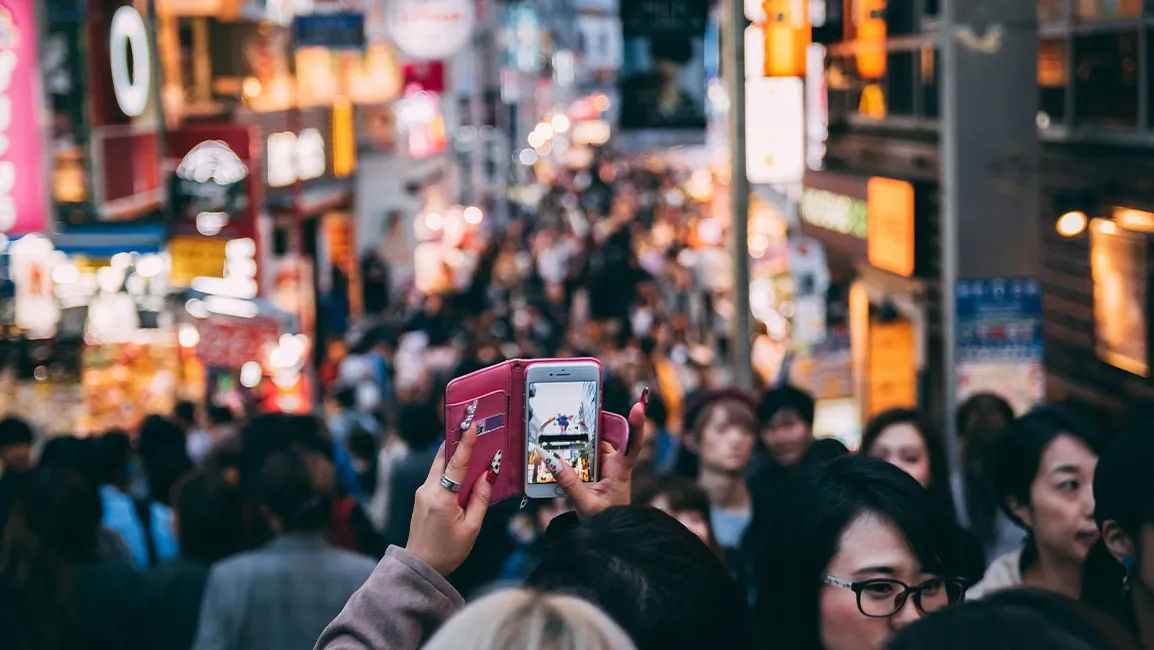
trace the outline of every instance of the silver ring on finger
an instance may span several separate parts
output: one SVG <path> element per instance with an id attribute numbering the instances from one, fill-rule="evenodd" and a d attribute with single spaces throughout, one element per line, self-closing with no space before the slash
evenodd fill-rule
<path id="1" fill-rule="evenodd" d="M 440 479 L 440 485 L 447 490 L 455 494 L 460 492 L 464 484 L 453 480 L 446 475 L 444 473 Z"/>

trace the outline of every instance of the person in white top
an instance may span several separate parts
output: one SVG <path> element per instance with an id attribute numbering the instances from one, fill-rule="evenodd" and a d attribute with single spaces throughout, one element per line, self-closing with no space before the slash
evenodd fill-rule
<path id="1" fill-rule="evenodd" d="M 989 568 L 983 580 L 968 591 L 967 598 L 973 600 L 1001 590 L 1024 586 L 1052 591 L 1077 599 L 1082 593 L 1083 566 L 1088 553 L 1100 536 L 1094 518 L 1093 480 L 1098 458 L 1107 441 L 1106 431 L 1086 413 L 1070 405 L 1053 405 L 1039 408 L 1016 420 L 1006 432 L 1000 446 L 995 468 L 995 483 L 1006 512 L 1029 534 L 1023 547 L 999 557 Z"/>

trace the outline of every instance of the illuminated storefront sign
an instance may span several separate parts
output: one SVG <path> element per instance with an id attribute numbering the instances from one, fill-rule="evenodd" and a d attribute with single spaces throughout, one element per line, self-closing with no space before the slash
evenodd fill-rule
<path id="1" fill-rule="evenodd" d="M 868 235 L 868 202 L 822 189 L 807 187 L 803 193 L 800 209 L 800 216 L 803 221 L 823 229 L 830 230 L 859 239 L 866 239 Z"/>
<path id="2" fill-rule="evenodd" d="M 131 5 L 124 5 L 115 12 L 112 19 L 109 40 L 113 89 L 117 103 L 124 114 L 130 117 L 139 117 L 143 115 L 150 99 L 152 79 L 151 65 L 152 57 L 146 25 L 140 13 Z"/>
<path id="3" fill-rule="evenodd" d="M 305 128 L 298 135 L 288 131 L 272 134 L 268 137 L 267 150 L 267 182 L 270 187 L 286 187 L 297 181 L 312 180 L 323 176 L 327 168 L 324 137 L 317 128 Z"/>
<path id="4" fill-rule="evenodd" d="M 39 72 L 37 52 L 37 32 L 34 21 L 36 11 L 33 0 L 0 0 L 0 105 L 4 110 L 0 111 L 0 233 L 28 233 L 44 231 L 48 209 L 43 173 L 43 150 L 37 96 L 36 76 Z"/>
<path id="5" fill-rule="evenodd" d="M 869 221 L 868 258 L 872 266 L 906 277 L 913 276 L 915 264 L 915 189 L 910 183 L 898 180 L 874 177 L 870 179 L 868 185 L 868 217 Z"/>

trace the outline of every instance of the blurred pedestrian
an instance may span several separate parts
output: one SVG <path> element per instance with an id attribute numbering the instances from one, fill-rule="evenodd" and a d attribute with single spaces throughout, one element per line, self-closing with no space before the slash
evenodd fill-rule
<path id="1" fill-rule="evenodd" d="M 104 527 L 118 534 L 130 553 L 133 566 L 142 571 L 176 557 L 179 552 L 179 545 L 174 535 L 172 510 L 167 506 L 152 500 L 146 496 L 139 497 L 131 495 L 131 486 L 138 467 L 128 436 L 122 432 L 112 431 L 93 441 L 94 451 L 100 462 L 99 491 L 102 507 L 102 519 Z M 166 453 L 152 449 L 153 453 Z"/>
<path id="2" fill-rule="evenodd" d="M 133 487 L 138 497 L 144 497 L 166 506 L 171 502 L 172 488 L 179 479 L 193 469 L 193 464 L 187 453 L 187 440 L 180 421 L 154 415 L 146 418 L 141 424 L 136 445 L 141 473 L 136 478 L 139 483 Z"/>
<path id="3" fill-rule="evenodd" d="M 1152 419 L 1136 420 L 1102 454 L 1094 479 L 1095 518 L 1101 528 L 1102 541 L 1087 559 L 1083 599 L 1122 623 L 1139 639 L 1146 650 L 1154 650 L 1154 471 L 1154 437 L 1150 436 Z"/>
<path id="4" fill-rule="evenodd" d="M 5 527 L 14 503 L 20 490 L 33 467 L 33 433 L 31 427 L 22 419 L 10 417 L 0 421 L 0 540 L 2 540 Z"/>
<path id="5" fill-rule="evenodd" d="M 957 414 L 957 429 L 962 473 L 953 478 L 954 493 L 963 496 L 962 507 L 958 508 L 961 523 L 969 528 L 981 541 L 987 563 L 1019 548 L 1024 540 L 1023 532 L 1004 511 L 999 500 L 993 476 L 998 446 L 1004 433 L 1014 419 L 1013 409 L 1004 399 L 989 393 L 979 393 L 968 398 L 959 408 Z"/>
<path id="6" fill-rule="evenodd" d="M 137 647 L 136 633 L 139 621 L 137 606 L 142 577 L 128 564 L 103 559 L 100 547 L 101 500 L 95 486 L 74 468 L 58 465 L 34 471 L 19 495 L 0 554 L 0 645 L 7 650 L 123 650 Z"/>
<path id="7" fill-rule="evenodd" d="M 237 435 L 237 426 L 236 419 L 231 409 L 225 406 L 211 405 L 206 410 L 206 427 L 196 429 L 187 436 L 186 451 L 191 461 L 198 465 L 202 464 L 214 449 L 232 437 Z"/>
<path id="8" fill-rule="evenodd" d="M 999 446 L 994 476 L 999 496 L 1007 514 L 1028 533 L 1024 546 L 993 561 L 981 583 L 970 589 L 970 596 L 975 599 L 1000 590 L 1024 586 L 1050 590 L 1076 599 L 1081 597 L 1084 561 L 1100 535 L 1094 516 L 1093 482 L 1099 454 L 1104 450 L 1108 438 L 1105 432 L 1070 405 L 1056 405 L 1038 408 L 1014 421 L 1004 435 Z"/>
<path id="9" fill-rule="evenodd" d="M 424 647 L 428 650 L 537 650 L 545 647 L 551 650 L 634 650 L 634 645 L 620 627 L 596 607 L 581 599 L 570 596 L 545 594 L 527 590 L 510 590 L 493 594 L 472 603 L 448 621 Z"/>
<path id="10" fill-rule="evenodd" d="M 412 518 L 414 496 L 418 488 L 422 485 L 436 454 L 435 444 L 445 433 L 439 426 L 440 419 L 431 404 L 423 403 L 402 405 L 397 420 L 399 443 L 404 445 L 404 450 L 394 457 L 388 474 L 387 499 L 387 518 L 384 530 L 386 544 L 404 545 L 408 539 L 410 522 Z"/>
<path id="11" fill-rule="evenodd" d="M 189 650 L 195 638 L 204 593 L 212 564 L 245 550 L 246 533 L 243 506 L 239 490 L 214 471 L 201 469 L 185 477 L 174 488 L 175 525 L 181 548 L 180 556 L 146 572 L 140 599 L 141 614 L 140 647 L 152 650 Z"/>
<path id="12" fill-rule="evenodd" d="M 777 532 L 764 538 L 764 545 L 758 549 L 757 597 L 756 614 L 762 625 L 761 646 L 808 650 L 882 650 L 897 633 L 924 615 L 963 601 L 964 582 L 957 578 L 953 544 L 959 527 L 935 508 L 927 492 L 908 474 L 887 463 L 863 456 L 847 456 L 805 467 L 780 496 L 768 530 Z"/>
<path id="13" fill-rule="evenodd" d="M 276 538 L 258 550 L 228 558 L 212 567 L 205 592 L 194 649 L 203 650 L 251 649 L 286 650 L 308 647 L 372 571 L 376 563 L 373 559 L 331 547 L 324 537 L 329 526 L 336 489 L 335 473 L 331 461 L 321 454 L 305 451 L 282 451 L 269 458 L 262 470 L 259 489 L 261 509 Z"/>

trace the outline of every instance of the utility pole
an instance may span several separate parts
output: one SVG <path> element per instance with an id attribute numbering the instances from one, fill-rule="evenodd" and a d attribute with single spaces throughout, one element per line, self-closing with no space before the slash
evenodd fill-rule
<path id="1" fill-rule="evenodd" d="M 733 258 L 733 297 L 734 311 L 731 327 L 730 349 L 734 385 L 745 390 L 753 390 L 753 383 L 750 298 L 749 294 L 750 274 L 748 238 L 749 186 L 746 168 L 745 122 L 746 118 L 745 81 L 745 41 L 744 37 L 745 17 L 743 0 L 728 0 L 723 35 L 724 52 L 723 64 L 730 104 L 728 124 L 728 136 L 731 159 L 730 189 L 732 212 L 730 245 Z"/>

